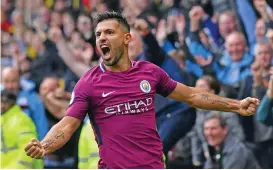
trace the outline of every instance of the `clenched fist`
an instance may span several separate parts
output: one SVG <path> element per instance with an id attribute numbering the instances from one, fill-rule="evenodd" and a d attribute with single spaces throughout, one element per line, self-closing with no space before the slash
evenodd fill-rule
<path id="1" fill-rule="evenodd" d="M 45 149 L 42 146 L 38 140 L 34 139 L 32 139 L 29 144 L 25 147 L 25 150 L 26 154 L 32 158 L 40 159 L 44 157 L 45 153 Z"/>
<path id="2" fill-rule="evenodd" d="M 198 21 L 202 19 L 203 18 L 205 14 L 202 7 L 200 6 L 195 6 L 190 10 L 189 14 L 190 20 L 194 21 Z"/>
<path id="3" fill-rule="evenodd" d="M 255 113 L 260 102 L 258 99 L 249 97 L 240 101 L 240 109 L 238 113 L 243 116 L 250 116 L 254 114 Z"/>

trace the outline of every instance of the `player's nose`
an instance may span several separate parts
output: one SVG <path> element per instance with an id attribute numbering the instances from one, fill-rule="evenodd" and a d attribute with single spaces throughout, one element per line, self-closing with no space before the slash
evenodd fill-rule
<path id="1" fill-rule="evenodd" d="M 104 43 L 106 40 L 107 39 L 104 33 L 102 33 L 99 37 L 99 43 Z"/>

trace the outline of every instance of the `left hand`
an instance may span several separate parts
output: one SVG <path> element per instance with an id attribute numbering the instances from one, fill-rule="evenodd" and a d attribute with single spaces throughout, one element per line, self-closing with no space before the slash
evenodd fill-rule
<path id="1" fill-rule="evenodd" d="M 243 116 L 250 116 L 254 114 L 255 114 L 257 108 L 260 102 L 258 99 L 249 97 L 247 98 L 246 98 L 240 101 L 240 109 L 238 113 Z"/>

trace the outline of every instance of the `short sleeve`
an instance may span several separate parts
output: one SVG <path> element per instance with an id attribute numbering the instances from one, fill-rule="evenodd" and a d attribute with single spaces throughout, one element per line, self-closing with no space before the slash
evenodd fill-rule
<path id="1" fill-rule="evenodd" d="M 158 67 L 156 67 L 155 71 L 158 81 L 158 83 L 156 89 L 156 93 L 157 93 L 163 96 L 163 97 L 167 97 L 176 87 L 177 86 L 177 82 L 171 79 L 170 77 L 165 71 Z"/>
<path id="2" fill-rule="evenodd" d="M 88 111 L 89 101 L 89 97 L 88 92 L 86 86 L 85 88 L 86 84 L 83 80 L 80 80 L 76 85 L 72 93 L 69 106 L 67 112 L 66 116 L 70 116 L 81 120 L 85 120 L 84 119 Z"/>

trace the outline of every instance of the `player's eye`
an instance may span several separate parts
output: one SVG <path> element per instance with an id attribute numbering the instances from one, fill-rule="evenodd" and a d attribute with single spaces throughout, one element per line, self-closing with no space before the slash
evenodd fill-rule
<path id="1" fill-rule="evenodd" d="M 97 32 L 96 35 L 97 39 L 101 34 L 100 32 Z"/>
<path id="2" fill-rule="evenodd" d="M 111 35 L 114 34 L 114 31 L 109 30 L 108 29 L 107 34 Z"/>

